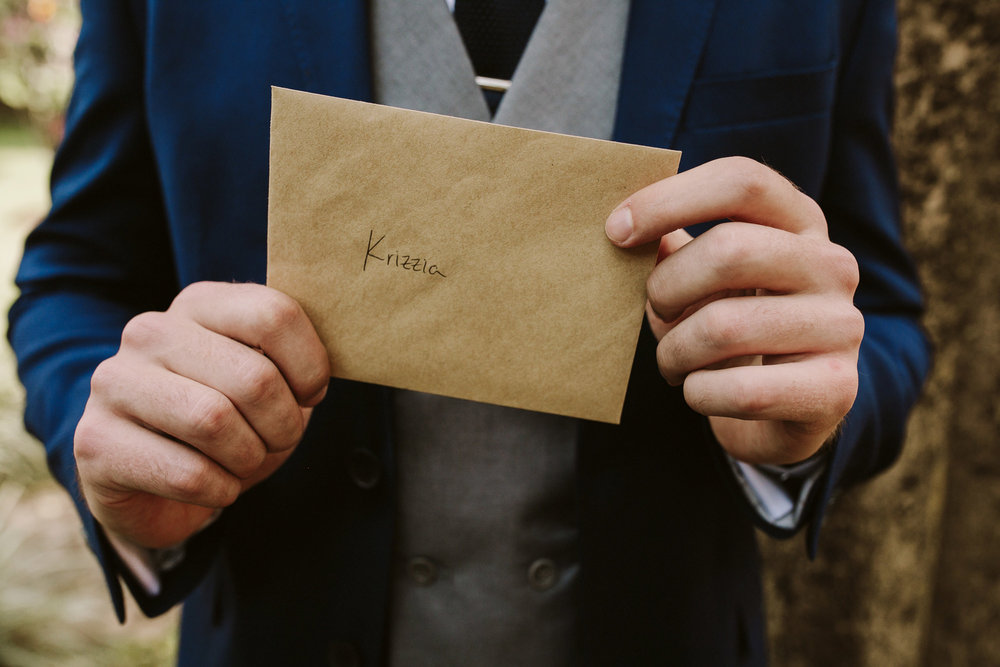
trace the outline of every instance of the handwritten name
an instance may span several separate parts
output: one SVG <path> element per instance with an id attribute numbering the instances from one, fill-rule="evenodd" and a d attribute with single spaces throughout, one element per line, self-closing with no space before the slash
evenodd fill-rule
<path id="1" fill-rule="evenodd" d="M 428 259 L 395 252 L 383 253 L 384 257 L 377 255 L 375 251 L 385 238 L 385 235 L 380 236 L 378 240 L 374 240 L 374 231 L 370 230 L 366 253 L 362 271 L 366 271 L 369 261 L 381 263 L 391 267 L 395 267 L 419 273 L 446 278 L 445 274 L 441 272 L 437 264 L 430 264 Z"/>

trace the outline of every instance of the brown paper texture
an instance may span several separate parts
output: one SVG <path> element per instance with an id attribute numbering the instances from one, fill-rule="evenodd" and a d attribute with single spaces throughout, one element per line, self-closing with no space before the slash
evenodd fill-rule
<path id="1" fill-rule="evenodd" d="M 679 152 L 512 128 L 275 88 L 272 97 L 267 283 L 299 300 L 326 345 L 335 377 L 613 423 L 618 423 L 643 315 L 646 279 L 656 260 L 656 243 L 634 250 L 618 249 L 605 238 L 604 221 L 612 209 L 632 192 L 677 172 Z"/>

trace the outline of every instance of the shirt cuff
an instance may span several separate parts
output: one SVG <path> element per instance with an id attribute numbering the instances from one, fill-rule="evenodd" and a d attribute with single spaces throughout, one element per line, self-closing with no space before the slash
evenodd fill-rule
<path id="1" fill-rule="evenodd" d="M 799 527 L 813 490 L 827 467 L 831 448 L 825 447 L 817 454 L 802 462 L 790 465 L 751 465 L 735 459 L 726 453 L 726 458 L 743 493 L 760 518 L 769 525 L 791 532 Z"/>
<path id="2" fill-rule="evenodd" d="M 149 597 L 156 597 L 161 592 L 161 575 L 178 567 L 185 558 L 187 541 L 172 547 L 161 549 L 151 549 L 140 546 L 122 539 L 108 531 L 103 531 L 120 560 Z M 203 531 L 215 522 L 221 514 L 221 510 L 217 510 L 197 532 Z"/>

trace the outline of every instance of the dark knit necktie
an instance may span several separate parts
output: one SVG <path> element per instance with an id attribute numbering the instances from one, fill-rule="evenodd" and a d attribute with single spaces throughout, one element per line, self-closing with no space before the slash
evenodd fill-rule
<path id="1" fill-rule="evenodd" d="M 477 76 L 510 81 L 545 4 L 545 0 L 456 0 L 454 11 L 455 19 Z M 495 113 L 503 92 L 484 90 L 492 112 Z"/>

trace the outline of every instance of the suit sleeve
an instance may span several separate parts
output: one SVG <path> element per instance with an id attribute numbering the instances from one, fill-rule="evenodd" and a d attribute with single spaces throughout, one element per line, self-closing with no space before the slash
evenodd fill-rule
<path id="1" fill-rule="evenodd" d="M 930 365 L 930 345 L 920 323 L 923 307 L 918 278 L 901 239 L 898 183 L 890 139 L 893 108 L 893 71 L 898 30 L 893 1 L 856 2 L 851 11 L 845 11 L 845 47 L 834 114 L 830 164 L 819 200 L 829 222 L 831 239 L 854 252 L 860 267 L 860 284 L 854 301 L 865 317 L 865 333 L 859 356 L 859 393 L 832 448 L 826 471 L 817 485 L 802 523 L 808 523 L 807 546 L 811 556 L 816 552 L 820 526 L 826 506 L 837 490 L 873 476 L 891 464 L 900 454 L 908 414 L 917 400 Z"/>
<path id="2" fill-rule="evenodd" d="M 76 83 L 66 117 L 66 136 L 56 155 L 52 176 L 52 210 L 29 236 L 16 280 L 21 292 L 9 314 L 9 339 L 18 359 L 18 372 L 26 390 L 26 426 L 45 444 L 50 470 L 71 495 L 81 515 L 87 539 L 100 560 L 119 618 L 124 617 L 120 576 L 129 579 L 85 504 L 78 486 L 73 449 L 74 432 L 89 395 L 91 373 L 100 362 L 117 352 L 123 325 L 138 312 L 164 309 L 178 289 L 159 182 L 145 121 L 143 101 L 143 57 L 138 22 L 129 7 L 108 1 L 85 0 L 82 4 L 83 23 L 75 55 Z M 181 599 L 205 570 L 215 529 L 190 548 L 188 563 L 164 583 L 163 593 L 154 600 L 133 585 L 132 589 L 146 614 L 161 613 Z"/>

